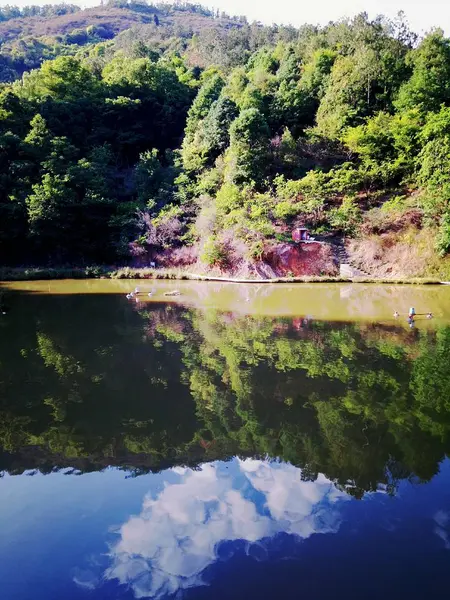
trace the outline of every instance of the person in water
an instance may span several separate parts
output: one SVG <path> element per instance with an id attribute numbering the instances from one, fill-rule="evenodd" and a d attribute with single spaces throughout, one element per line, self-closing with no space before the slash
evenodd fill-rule
<path id="1" fill-rule="evenodd" d="M 409 317 L 414 319 L 414 317 L 416 314 L 415 308 L 413 307 L 412 306 L 409 310 Z"/>

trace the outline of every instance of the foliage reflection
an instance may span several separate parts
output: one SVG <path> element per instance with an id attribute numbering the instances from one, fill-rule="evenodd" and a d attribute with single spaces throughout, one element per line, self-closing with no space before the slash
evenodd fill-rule
<path id="1" fill-rule="evenodd" d="M 158 305 L 146 310 L 132 310 L 120 297 L 90 296 L 17 296 L 14 310 L 1 323 L 0 352 L 0 424 L 1 468 L 15 474 L 31 468 L 47 472 L 64 466 L 87 472 L 116 464 L 137 474 L 174 465 L 192 465 L 235 456 L 274 457 L 301 467 L 303 480 L 315 480 L 320 472 L 356 497 L 383 484 L 393 494 L 399 480 L 407 477 L 427 481 L 437 472 L 439 463 L 448 450 L 450 425 L 449 327 L 423 331 L 389 326 L 311 322 L 301 319 L 272 319 Z"/>

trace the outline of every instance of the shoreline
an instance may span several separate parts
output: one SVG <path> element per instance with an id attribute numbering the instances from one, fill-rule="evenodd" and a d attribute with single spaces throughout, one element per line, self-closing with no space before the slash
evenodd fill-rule
<path id="1" fill-rule="evenodd" d="M 450 285 L 450 281 L 442 281 L 436 278 L 401 278 L 397 277 L 389 278 L 354 277 L 307 276 L 291 277 L 280 277 L 268 279 L 247 279 L 190 273 L 180 269 L 165 269 L 145 268 L 88 266 L 84 268 L 18 267 L 0 267 L 0 282 L 49 280 L 66 279 L 113 279 L 203 281 L 244 284 L 309 283 L 347 283 L 413 285 Z"/>

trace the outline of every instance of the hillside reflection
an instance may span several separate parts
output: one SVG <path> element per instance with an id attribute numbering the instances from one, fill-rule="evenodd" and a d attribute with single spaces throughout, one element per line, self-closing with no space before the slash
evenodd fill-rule
<path id="1" fill-rule="evenodd" d="M 356 497 L 381 485 L 394 494 L 400 479 L 430 480 L 449 448 L 450 414 L 450 376 L 448 366 L 450 351 L 450 327 L 409 330 L 399 326 L 324 323 L 293 319 L 272 319 L 154 304 L 144 310 L 133 309 L 121 296 L 16 296 L 13 311 L 0 324 L 0 469 L 16 474 L 32 468 L 47 472 L 67 466 L 84 473 L 114 465 L 130 470 L 134 475 L 173 466 L 185 467 L 232 457 L 274 457 L 301 468 L 302 482 L 316 481 L 319 473 Z"/>

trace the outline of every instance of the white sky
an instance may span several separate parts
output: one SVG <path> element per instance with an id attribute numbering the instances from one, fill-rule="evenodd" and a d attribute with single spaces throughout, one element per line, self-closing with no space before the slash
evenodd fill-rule
<path id="1" fill-rule="evenodd" d="M 250 20 L 258 20 L 268 24 L 275 22 L 279 24 L 292 24 L 298 26 L 304 23 L 322 24 L 347 16 L 351 17 L 362 11 L 368 12 L 370 17 L 382 14 L 393 16 L 402 9 L 406 14 L 412 29 L 418 33 L 422 33 L 435 26 L 443 28 L 448 36 L 450 33 L 450 0 L 444 0 L 203 0 L 199 0 L 202 5 L 218 8 L 232 15 L 245 15 Z M 0 6 L 11 4 L 19 5 L 56 3 L 62 0 L 0 0 Z M 83 6 L 94 6 L 100 4 L 100 0 L 70 0 L 74 3 Z"/>

